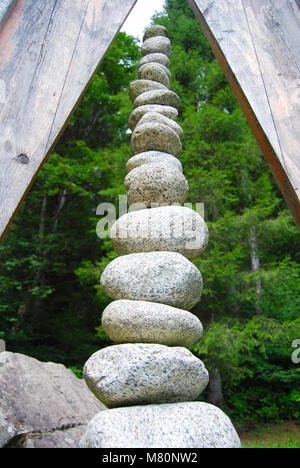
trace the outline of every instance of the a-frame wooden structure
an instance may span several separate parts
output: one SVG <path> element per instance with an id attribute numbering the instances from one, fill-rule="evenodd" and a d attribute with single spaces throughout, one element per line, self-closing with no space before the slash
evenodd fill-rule
<path id="1" fill-rule="evenodd" d="M 3 236 L 38 172 L 47 158 L 110 45 L 137 0 L 0 0 L 0 239 Z M 194 11 L 241 105 L 297 224 L 300 230 L 300 4 L 300 0 L 187 0 Z"/>

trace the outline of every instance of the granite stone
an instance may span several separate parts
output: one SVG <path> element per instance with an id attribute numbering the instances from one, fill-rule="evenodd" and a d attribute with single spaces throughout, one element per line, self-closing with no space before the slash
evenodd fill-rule
<path id="1" fill-rule="evenodd" d="M 133 132 L 131 138 L 131 148 L 133 155 L 148 151 L 160 151 L 165 152 L 177 157 L 180 157 L 182 150 L 182 143 L 177 133 L 172 128 L 167 125 L 156 122 L 146 122 L 146 123 L 138 125 Z"/>
<path id="2" fill-rule="evenodd" d="M 167 28 L 161 25 L 157 24 L 150 26 L 146 31 L 143 37 L 143 41 L 144 41 L 152 37 L 159 36 L 163 36 L 168 37 L 168 32 Z"/>
<path id="3" fill-rule="evenodd" d="M 167 153 L 156 151 L 148 151 L 137 154 L 129 159 L 126 165 L 126 172 L 128 173 L 135 168 L 140 166 L 144 164 L 153 163 L 165 163 L 172 164 L 178 168 L 182 172 L 183 170 L 181 162 L 175 157 Z"/>
<path id="4" fill-rule="evenodd" d="M 141 118 L 137 124 L 136 127 L 141 124 L 148 123 L 158 123 L 169 126 L 170 127 L 177 133 L 181 141 L 183 138 L 183 131 L 180 125 L 175 121 L 157 112 L 146 112 Z"/>
<path id="5" fill-rule="evenodd" d="M 175 121 L 177 119 L 178 115 L 178 111 L 177 109 L 170 106 L 158 105 L 146 105 L 136 108 L 131 114 L 129 120 L 129 126 L 132 131 L 134 130 L 137 124 L 144 115 L 149 112 L 149 113 L 153 113 L 153 112 L 161 114 L 166 117 Z"/>
<path id="6" fill-rule="evenodd" d="M 156 81 L 164 85 L 168 88 L 170 88 L 170 75 L 169 70 L 164 67 L 164 69 L 162 64 L 151 62 L 153 63 L 145 63 L 147 64 L 141 66 L 138 72 L 138 75 L 139 79 L 145 79 L 153 81 Z"/>
<path id="7" fill-rule="evenodd" d="M 171 106 L 179 109 L 181 103 L 179 98 L 177 94 L 167 89 L 157 89 L 153 90 L 147 91 L 138 96 L 134 101 L 134 108 L 145 105 L 150 104 L 155 104 Z"/>
<path id="8" fill-rule="evenodd" d="M 171 45 L 170 41 L 167 37 L 163 36 L 153 36 L 155 37 L 150 37 L 144 41 L 141 48 L 142 56 L 143 56 L 154 53 L 162 53 L 170 57 L 171 53 Z"/>
<path id="9" fill-rule="evenodd" d="M 143 65 L 150 62 L 160 63 L 161 64 L 168 68 L 169 68 L 170 62 L 170 60 L 165 54 L 161 53 L 152 53 L 154 54 L 149 54 L 144 56 L 139 62 L 138 64 L 138 68 Z"/>
<path id="10" fill-rule="evenodd" d="M 140 79 L 132 82 L 131 83 L 129 89 L 129 95 L 132 102 L 141 94 L 145 92 L 159 89 L 164 90 L 168 90 L 168 88 L 162 84 L 156 81 Z"/>

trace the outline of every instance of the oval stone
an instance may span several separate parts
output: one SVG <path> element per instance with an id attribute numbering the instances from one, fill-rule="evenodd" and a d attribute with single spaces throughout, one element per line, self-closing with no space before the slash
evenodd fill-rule
<path id="1" fill-rule="evenodd" d="M 180 204 L 184 202 L 188 193 L 188 184 L 182 172 L 173 165 L 165 163 L 153 163 L 142 165 L 132 170 L 125 178 L 124 183 L 127 191 L 128 203 L 132 211 L 135 208 L 130 205 L 137 204 L 142 204 L 144 208 L 159 205 L 166 204 L 170 205 L 175 203 Z M 135 209 L 141 209 L 140 205 Z"/>
<path id="2" fill-rule="evenodd" d="M 152 53 L 154 54 L 149 54 L 144 56 L 139 62 L 138 64 L 138 68 L 143 65 L 150 62 L 160 63 L 161 64 L 168 68 L 169 68 L 170 63 L 170 59 L 164 54 L 160 53 Z"/>
<path id="3" fill-rule="evenodd" d="M 171 45 L 170 41 L 167 37 L 161 36 L 155 36 L 147 39 L 143 42 L 141 50 L 143 56 L 154 53 L 162 53 L 166 55 L 170 58 L 171 52 Z"/>
<path id="4" fill-rule="evenodd" d="M 141 94 L 148 91 L 160 89 L 164 90 L 168 90 L 168 88 L 162 84 L 156 81 L 140 79 L 141 80 L 136 80 L 132 82 L 131 83 L 129 89 L 129 95 L 132 102 Z"/>
<path id="5" fill-rule="evenodd" d="M 205 402 L 193 401 L 195 402 L 170 403 L 154 405 L 134 406 L 113 409 L 99 412 L 87 425 L 86 430 L 80 442 L 80 448 L 175 448 L 192 449 L 209 448 L 241 448 L 241 442 L 233 425 L 227 415 L 217 407 Z"/>
<path id="6" fill-rule="evenodd" d="M 151 209 L 142 209 L 138 211 L 132 211 L 120 217 L 112 226 L 110 233 L 110 237 L 115 250 L 120 255 L 126 255 L 132 253 L 158 251 L 168 251 L 180 253 L 190 260 L 200 255 L 206 247 L 208 243 L 209 234 L 207 226 L 203 218 L 195 211 L 187 207 L 175 206 L 165 206 Z"/>
<path id="7" fill-rule="evenodd" d="M 181 140 L 182 140 L 183 136 L 183 131 L 181 127 L 178 123 L 171 119 L 157 112 L 146 112 L 148 113 L 144 114 L 137 124 L 138 127 L 138 125 L 150 122 L 154 123 L 156 122 L 171 127 L 178 135 Z"/>
<path id="8" fill-rule="evenodd" d="M 182 173 L 183 171 L 182 164 L 178 159 L 170 154 L 162 152 L 156 151 L 146 151 L 148 152 L 143 152 L 136 155 L 129 159 L 126 165 L 126 169 L 127 173 L 128 173 L 135 168 L 141 166 L 142 164 L 157 163 L 163 163 L 172 164 L 176 166 Z"/>
<path id="9" fill-rule="evenodd" d="M 154 90 L 147 91 L 141 94 L 135 99 L 133 104 L 134 108 L 145 105 L 150 104 L 155 104 L 171 106 L 179 109 L 181 102 L 177 94 L 167 89 L 158 89 Z"/>
<path id="10" fill-rule="evenodd" d="M 105 293 L 111 298 L 116 299 L 142 300 L 152 302 L 156 302 L 173 306 L 180 309 L 189 310 L 199 302 L 201 297 L 203 286 L 202 276 L 200 272 L 190 261 L 180 254 L 173 252 L 150 252 L 148 253 L 138 253 L 121 256 L 113 260 L 109 264 L 105 269 L 102 274 L 100 282 Z"/>
<path id="11" fill-rule="evenodd" d="M 202 335 L 203 329 L 201 322 L 195 315 L 187 311 L 162 304 L 143 301 L 117 300 L 107 306 L 102 315 L 102 326 L 105 332 L 114 343 L 157 343 L 172 346 L 179 346 L 188 347 L 192 345 L 200 339 Z"/>
<path id="12" fill-rule="evenodd" d="M 161 64 L 156 63 L 152 62 L 154 63 L 148 63 L 142 66 L 139 70 L 138 75 L 140 79 L 146 79 L 159 82 L 166 86 L 168 88 L 170 88 L 170 80 L 169 73 L 165 70 Z"/>
<path id="13" fill-rule="evenodd" d="M 167 28 L 161 25 L 156 24 L 151 26 L 146 30 L 146 31 L 143 37 L 143 42 L 151 37 L 159 36 L 163 36 L 168 37 L 168 32 Z"/>
<path id="14" fill-rule="evenodd" d="M 93 354 L 84 365 L 83 373 L 87 386 L 98 399 L 109 408 L 139 404 L 160 403 L 186 401 L 191 401 L 198 397 L 208 384 L 208 373 L 202 361 L 194 356 L 190 351 L 182 347 L 170 347 L 158 344 L 121 344 L 107 347 Z"/>
<path id="15" fill-rule="evenodd" d="M 133 132 L 131 138 L 131 148 L 133 155 L 148 151 L 159 151 L 168 153 L 178 157 L 182 154 L 182 146 L 181 141 L 177 133 L 169 126 L 156 122 L 146 122 L 146 123 L 138 125 Z"/>
<path id="16" fill-rule="evenodd" d="M 132 131 L 134 130 L 137 124 L 144 115 L 149 112 L 153 112 L 161 114 L 172 120 L 176 120 L 178 116 L 178 112 L 177 109 L 170 106 L 156 105 L 146 105 L 135 109 L 131 114 L 130 118 L 129 119 L 129 126 Z"/>
<path id="17" fill-rule="evenodd" d="M 140 79 L 143 75 L 143 71 L 151 65 L 154 65 L 156 68 L 157 66 L 159 67 L 166 73 L 170 81 L 171 79 L 171 73 L 169 69 L 162 64 L 155 62 L 147 62 L 146 64 L 142 65 L 138 68 L 138 76 Z"/>

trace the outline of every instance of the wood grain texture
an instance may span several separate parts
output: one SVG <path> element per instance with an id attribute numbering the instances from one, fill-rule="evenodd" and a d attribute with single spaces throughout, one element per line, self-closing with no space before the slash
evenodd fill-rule
<path id="1" fill-rule="evenodd" d="M 298 227 L 300 230 L 300 57 L 300 10 L 296 0 L 188 0 L 216 55 L 259 143 Z"/>
<path id="2" fill-rule="evenodd" d="M 75 0 L 19 0 L 0 32 L 0 214 L 0 238 L 4 234 L 16 211 L 30 187 L 39 170 L 44 163 L 110 45 L 137 0 Z"/>

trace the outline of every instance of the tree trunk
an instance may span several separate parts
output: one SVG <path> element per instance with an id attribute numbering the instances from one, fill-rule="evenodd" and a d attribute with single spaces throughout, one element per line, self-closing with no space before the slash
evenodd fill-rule
<path id="1" fill-rule="evenodd" d="M 251 272 L 255 272 L 259 269 L 260 265 L 260 261 L 259 257 L 257 253 L 257 244 L 256 231 L 255 227 L 253 227 L 250 232 L 249 240 L 250 246 Z M 256 312 L 257 314 L 261 314 L 261 310 L 259 304 L 260 298 L 261 300 L 262 283 L 260 279 L 256 279 L 256 290 L 257 298 L 255 303 L 256 305 Z"/>
<path id="2" fill-rule="evenodd" d="M 224 400 L 222 388 L 222 381 L 220 372 L 218 368 L 214 368 L 212 372 L 210 372 L 210 378 L 208 388 L 208 402 L 212 404 L 221 408 L 225 407 L 224 406 Z"/>

